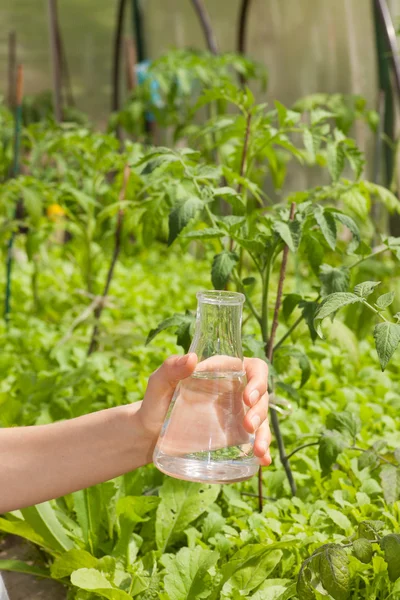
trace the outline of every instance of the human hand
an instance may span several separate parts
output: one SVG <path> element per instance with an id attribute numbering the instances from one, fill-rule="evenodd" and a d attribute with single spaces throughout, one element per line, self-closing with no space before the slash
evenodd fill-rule
<path id="1" fill-rule="evenodd" d="M 218 402 L 204 402 L 204 398 L 214 393 L 210 386 L 215 385 L 215 380 L 196 380 L 196 390 L 189 379 L 197 365 L 197 356 L 192 353 L 182 357 L 174 356 L 167 359 L 160 368 L 151 375 L 143 402 L 137 414 L 141 422 L 143 433 L 147 438 L 151 446 L 155 446 L 172 398 L 179 382 L 183 382 L 180 387 L 175 428 L 171 432 L 170 440 L 183 451 L 185 445 L 190 445 L 191 451 L 203 449 L 196 447 L 196 440 L 204 439 L 204 425 L 212 440 L 221 442 L 221 446 L 225 444 L 243 443 L 239 438 L 255 432 L 254 454 L 258 457 L 260 464 L 267 466 L 271 463 L 269 448 L 271 437 L 267 416 L 268 412 L 268 394 L 267 389 L 268 367 L 262 360 L 255 358 L 244 358 L 244 365 L 248 384 L 241 383 L 240 388 L 231 388 L 238 383 L 224 382 L 225 389 L 218 388 Z M 230 437 L 226 437 L 226 420 L 228 409 L 239 426 L 231 428 Z M 212 357 L 206 369 L 207 361 L 201 361 L 202 370 L 213 370 L 212 365 L 218 360 L 218 368 L 221 369 L 221 361 L 225 357 Z M 245 415 L 242 397 L 249 410 Z"/>

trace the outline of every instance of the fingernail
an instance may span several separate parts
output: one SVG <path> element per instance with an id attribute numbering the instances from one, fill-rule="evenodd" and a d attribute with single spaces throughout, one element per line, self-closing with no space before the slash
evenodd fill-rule
<path id="1" fill-rule="evenodd" d="M 265 441 L 263 441 L 259 443 L 259 447 L 260 449 L 263 453 L 263 455 L 265 455 L 267 451 L 268 447 L 267 442 Z"/>
<path id="2" fill-rule="evenodd" d="M 260 392 L 259 394 L 258 390 L 253 390 L 250 395 L 249 398 L 250 405 L 252 406 L 258 401 L 260 397 Z"/>
<path id="3" fill-rule="evenodd" d="M 257 430 L 259 427 L 261 423 L 261 419 L 259 415 L 255 415 L 251 420 L 251 422 L 253 426 L 254 430 Z"/>
<path id="4" fill-rule="evenodd" d="M 177 364 L 178 366 L 182 366 L 186 364 L 189 358 L 189 355 L 184 355 L 178 359 Z"/>

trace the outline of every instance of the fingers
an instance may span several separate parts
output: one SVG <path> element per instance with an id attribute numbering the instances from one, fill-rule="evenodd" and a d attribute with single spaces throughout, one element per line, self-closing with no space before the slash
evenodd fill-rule
<path id="1" fill-rule="evenodd" d="M 263 360 L 256 358 L 244 358 L 244 364 L 248 382 L 244 392 L 244 396 L 243 396 L 245 404 L 250 407 L 255 405 L 267 391 L 268 383 L 268 366 Z"/>
<path id="2" fill-rule="evenodd" d="M 256 432 L 263 422 L 267 419 L 268 413 L 268 393 L 265 393 L 257 403 L 257 404 L 248 411 L 244 419 L 244 428 L 248 433 L 252 433 Z"/>
<path id="3" fill-rule="evenodd" d="M 259 459 L 260 464 L 264 466 L 269 466 L 272 461 L 269 448 L 271 443 L 271 433 L 268 420 L 266 419 L 257 431 L 255 440 L 254 451 L 255 454 Z"/>
<path id="4" fill-rule="evenodd" d="M 197 356 L 193 353 L 182 356 L 171 356 L 150 376 L 141 409 L 142 418 L 148 420 L 149 423 L 154 423 L 156 427 L 163 422 L 176 387 L 179 381 L 189 377 L 195 369 L 197 362 Z"/>

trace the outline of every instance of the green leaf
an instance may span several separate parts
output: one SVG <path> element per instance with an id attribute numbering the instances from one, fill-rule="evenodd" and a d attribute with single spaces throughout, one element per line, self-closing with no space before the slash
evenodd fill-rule
<path id="1" fill-rule="evenodd" d="M 212 283 L 215 289 L 224 289 L 225 286 L 235 266 L 238 261 L 238 256 L 234 253 L 226 250 L 215 256 L 214 257 L 212 265 L 211 275 Z"/>
<path id="2" fill-rule="evenodd" d="M 331 213 L 332 212 L 324 211 L 320 206 L 316 206 L 314 214 L 316 220 L 327 243 L 332 250 L 335 250 L 336 244 L 337 230 L 335 220 Z"/>
<path id="3" fill-rule="evenodd" d="M 250 286 L 255 284 L 256 282 L 257 281 L 255 277 L 247 277 L 242 280 L 242 283 L 245 287 Z"/>
<path id="4" fill-rule="evenodd" d="M 155 510 L 160 502 L 160 498 L 153 496 L 126 496 L 118 500 L 117 507 L 117 515 L 119 516 L 123 514 L 129 521 L 135 524 L 140 522 L 144 522 L 148 520 L 148 514 Z"/>
<path id="5" fill-rule="evenodd" d="M 375 289 L 382 282 L 365 281 L 355 286 L 354 291 L 354 293 L 358 296 L 362 298 L 366 298 L 373 293 Z"/>
<path id="6" fill-rule="evenodd" d="M 296 595 L 296 588 L 291 579 L 267 579 L 250 598 L 253 600 L 287 600 Z"/>
<path id="7" fill-rule="evenodd" d="M 198 211 L 203 208 L 203 204 L 202 200 L 194 196 L 190 196 L 173 207 L 169 216 L 169 232 L 168 245 L 171 245 L 185 227 L 195 216 Z"/>
<path id="8" fill-rule="evenodd" d="M 46 545 L 41 535 L 29 524 L 25 521 L 12 521 L 4 518 L 0 518 L 0 531 L 14 535 L 17 535 L 42 547 Z"/>
<path id="9" fill-rule="evenodd" d="M 314 323 L 317 332 L 322 338 L 322 333 L 320 327 L 320 323 L 323 319 L 332 314 L 342 307 L 361 301 L 357 295 L 351 293 L 341 292 L 337 292 L 329 295 L 321 302 L 315 314 Z"/>
<path id="10" fill-rule="evenodd" d="M 163 552 L 176 538 L 181 533 L 186 529 L 188 525 L 204 512 L 216 499 L 220 490 L 219 486 L 198 484 L 188 482 L 170 478 L 166 478 L 160 490 L 159 494 L 161 501 L 157 509 L 156 522 L 156 538 L 157 548 Z"/>
<path id="11" fill-rule="evenodd" d="M 297 582 L 296 588 L 299 599 L 304 600 L 315 600 L 316 596 L 313 587 L 311 583 L 312 577 L 312 573 L 309 567 L 303 564 L 302 568 L 300 570 Z"/>
<path id="12" fill-rule="evenodd" d="M 376 325 L 373 333 L 376 347 L 382 371 L 383 372 L 394 353 L 400 341 L 400 324 L 389 322 L 384 322 Z"/>
<path id="13" fill-rule="evenodd" d="M 170 328 L 175 328 L 175 330 L 185 325 L 190 325 L 193 321 L 193 317 L 188 314 L 176 314 L 171 317 L 169 317 L 160 323 L 156 328 L 151 330 L 148 335 L 146 342 L 146 345 L 150 343 L 160 332 Z"/>
<path id="14" fill-rule="evenodd" d="M 227 234 L 225 232 L 217 228 L 207 228 L 199 230 L 192 231 L 185 233 L 182 237 L 186 239 L 191 239 L 195 240 L 200 239 L 213 239 L 220 238 Z"/>
<path id="15" fill-rule="evenodd" d="M 51 578 L 52 576 L 49 571 L 26 563 L 22 561 L 18 560 L 0 560 L 0 571 L 7 571 L 23 573 L 29 574 L 38 577 L 47 578 Z"/>
<path id="16" fill-rule="evenodd" d="M 359 247 L 361 240 L 360 231 L 355 221 L 349 216 L 337 211 L 332 211 L 333 217 L 343 225 L 349 229 L 353 236 L 353 238 L 348 247 L 347 253 L 352 253 Z"/>
<path id="17" fill-rule="evenodd" d="M 335 525 L 336 525 L 346 533 L 348 534 L 352 529 L 352 525 L 350 521 L 346 515 L 335 509 L 327 507 L 325 511 Z"/>
<path id="18" fill-rule="evenodd" d="M 389 292 L 379 296 L 375 304 L 378 308 L 383 310 L 384 309 L 391 305 L 395 297 L 395 293 L 393 292 Z"/>
<path id="19" fill-rule="evenodd" d="M 319 306 L 318 302 L 308 301 L 300 301 L 299 306 L 302 310 L 302 315 L 309 329 L 311 339 L 314 341 L 318 336 L 317 332 L 314 326 L 314 320 L 316 312 Z"/>
<path id="20" fill-rule="evenodd" d="M 354 556 L 364 564 L 368 564 L 371 562 L 373 554 L 373 550 L 371 542 L 365 538 L 360 538 L 353 541 L 353 550 Z"/>
<path id="21" fill-rule="evenodd" d="M 380 472 L 380 478 L 384 496 L 385 500 L 388 504 L 392 504 L 397 501 L 400 497 L 400 472 L 396 465 L 385 464 L 382 468 Z"/>
<path id="22" fill-rule="evenodd" d="M 87 551 L 73 548 L 62 555 L 56 558 L 54 562 L 51 566 L 51 576 L 56 579 L 61 579 L 68 576 L 73 572 L 81 568 L 96 568 L 98 564 L 98 559 L 93 556 Z"/>
<path id="23" fill-rule="evenodd" d="M 309 233 L 303 236 L 305 249 L 304 248 L 304 253 L 305 257 L 308 261 L 314 273 L 318 276 L 319 274 L 320 267 L 324 258 L 324 249 L 322 245 L 316 236 Z"/>
<path id="24" fill-rule="evenodd" d="M 322 283 L 321 290 L 321 295 L 325 297 L 333 293 L 340 292 L 344 292 L 348 290 L 350 281 L 350 271 L 345 267 L 336 268 L 326 264 L 322 264 L 321 267 L 319 277 Z"/>
<path id="25" fill-rule="evenodd" d="M 362 193 L 358 187 L 350 189 L 341 195 L 341 200 L 361 219 L 367 219 L 369 214 L 370 206 L 370 200 L 368 196 Z"/>
<path id="26" fill-rule="evenodd" d="M 326 475 L 330 472 L 331 468 L 335 463 L 339 455 L 346 446 L 346 445 L 341 435 L 336 432 L 327 430 L 323 434 L 320 439 L 318 455 L 323 476 Z"/>
<path id="27" fill-rule="evenodd" d="M 295 358 L 298 362 L 301 372 L 301 377 L 300 388 L 303 387 L 308 380 L 311 374 L 311 367 L 310 362 L 306 354 L 299 349 L 293 346 L 282 346 L 277 350 L 277 354 L 285 356 L 289 356 Z"/>
<path id="28" fill-rule="evenodd" d="M 212 510 L 208 514 L 203 521 L 202 528 L 202 535 L 203 539 L 207 542 L 210 538 L 215 536 L 215 534 L 220 532 L 226 523 L 226 519 L 216 511 Z"/>
<path id="29" fill-rule="evenodd" d="M 319 575 L 323 586 L 328 593 L 336 600 L 345 600 L 349 597 L 350 591 L 350 575 L 348 563 L 348 557 L 345 550 L 340 546 L 336 544 L 329 544 L 318 550 L 319 555 Z"/>
<path id="30" fill-rule="evenodd" d="M 71 574 L 71 583 L 75 586 L 81 589 L 93 592 L 99 596 L 112 600 L 131 600 L 132 596 L 121 589 L 114 588 L 106 577 L 98 570 L 91 568 L 82 568 L 75 571 Z"/>
<path id="31" fill-rule="evenodd" d="M 258 556 L 256 561 L 247 562 L 243 567 L 237 569 L 234 574 L 230 577 L 225 586 L 239 592 L 240 596 L 244 596 L 247 595 L 265 581 L 268 577 L 281 561 L 283 553 L 279 550 L 266 551 L 262 556 L 258 555 Z"/>
<path id="32" fill-rule="evenodd" d="M 22 190 L 24 202 L 24 206 L 33 223 L 36 225 L 38 224 L 43 213 L 43 206 L 42 199 L 41 195 L 34 190 L 24 186 Z"/>
<path id="33" fill-rule="evenodd" d="M 344 169 L 346 156 L 344 148 L 340 142 L 339 144 L 335 142 L 336 143 L 329 143 L 327 149 L 327 163 L 328 169 L 333 181 L 336 182 L 338 181 Z"/>
<path id="34" fill-rule="evenodd" d="M 74 544 L 68 536 L 66 531 L 57 518 L 56 513 L 49 501 L 32 507 L 25 508 L 21 510 L 24 519 L 43 539 L 47 547 L 51 549 L 55 552 L 63 552 L 73 548 Z"/>
<path id="35" fill-rule="evenodd" d="M 384 552 L 385 560 L 387 562 L 388 568 L 389 579 L 393 582 L 400 578 L 400 534 L 390 534 L 382 538 L 380 545 Z"/>
<path id="36" fill-rule="evenodd" d="M 299 304 L 302 300 L 302 296 L 298 294 L 289 294 L 285 296 L 282 305 L 282 310 L 285 321 L 287 321 L 294 310 Z"/>
<path id="37" fill-rule="evenodd" d="M 390 213 L 396 212 L 400 213 L 400 203 L 398 199 L 391 191 L 384 187 L 377 184 L 366 181 L 362 181 L 362 186 L 371 194 L 377 197 L 387 209 Z"/>
<path id="38" fill-rule="evenodd" d="M 180 549 L 178 553 L 168 562 L 168 571 L 164 581 L 164 586 L 170 600 L 190 600 L 193 598 L 207 598 L 211 593 L 211 578 L 207 576 L 207 572 L 217 561 L 219 557 L 218 552 L 204 549 L 198 546 L 191 549 L 185 547 Z"/>
<path id="39" fill-rule="evenodd" d="M 287 245 L 292 252 L 296 252 L 298 248 L 300 243 L 301 231 L 301 224 L 297 221 L 291 221 L 288 223 L 281 221 L 276 221 L 273 227 L 275 232 L 277 232 L 286 245 Z"/>
<path id="40" fill-rule="evenodd" d="M 327 429 L 331 430 L 335 430 L 345 435 L 347 434 L 353 441 L 357 435 L 360 430 L 360 424 L 359 419 L 354 416 L 353 413 L 346 411 L 343 412 L 330 413 L 327 417 L 326 421 L 326 425 Z"/>
<path id="41" fill-rule="evenodd" d="M 365 538 L 369 540 L 376 540 L 380 531 L 385 527 L 385 523 L 381 521 L 374 521 L 364 521 L 359 523 L 358 530 L 358 536 L 361 538 Z"/>

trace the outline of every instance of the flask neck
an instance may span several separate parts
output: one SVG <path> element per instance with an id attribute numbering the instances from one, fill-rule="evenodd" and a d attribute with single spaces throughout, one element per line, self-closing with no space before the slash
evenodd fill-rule
<path id="1" fill-rule="evenodd" d="M 191 351 L 197 354 L 199 362 L 196 371 L 206 371 L 212 363 L 218 370 L 239 372 L 243 371 L 243 360 L 241 336 L 242 313 L 243 295 L 229 292 L 206 292 L 198 294 L 198 305 L 194 338 L 191 347 Z M 220 357 L 210 362 L 211 357 Z"/>

